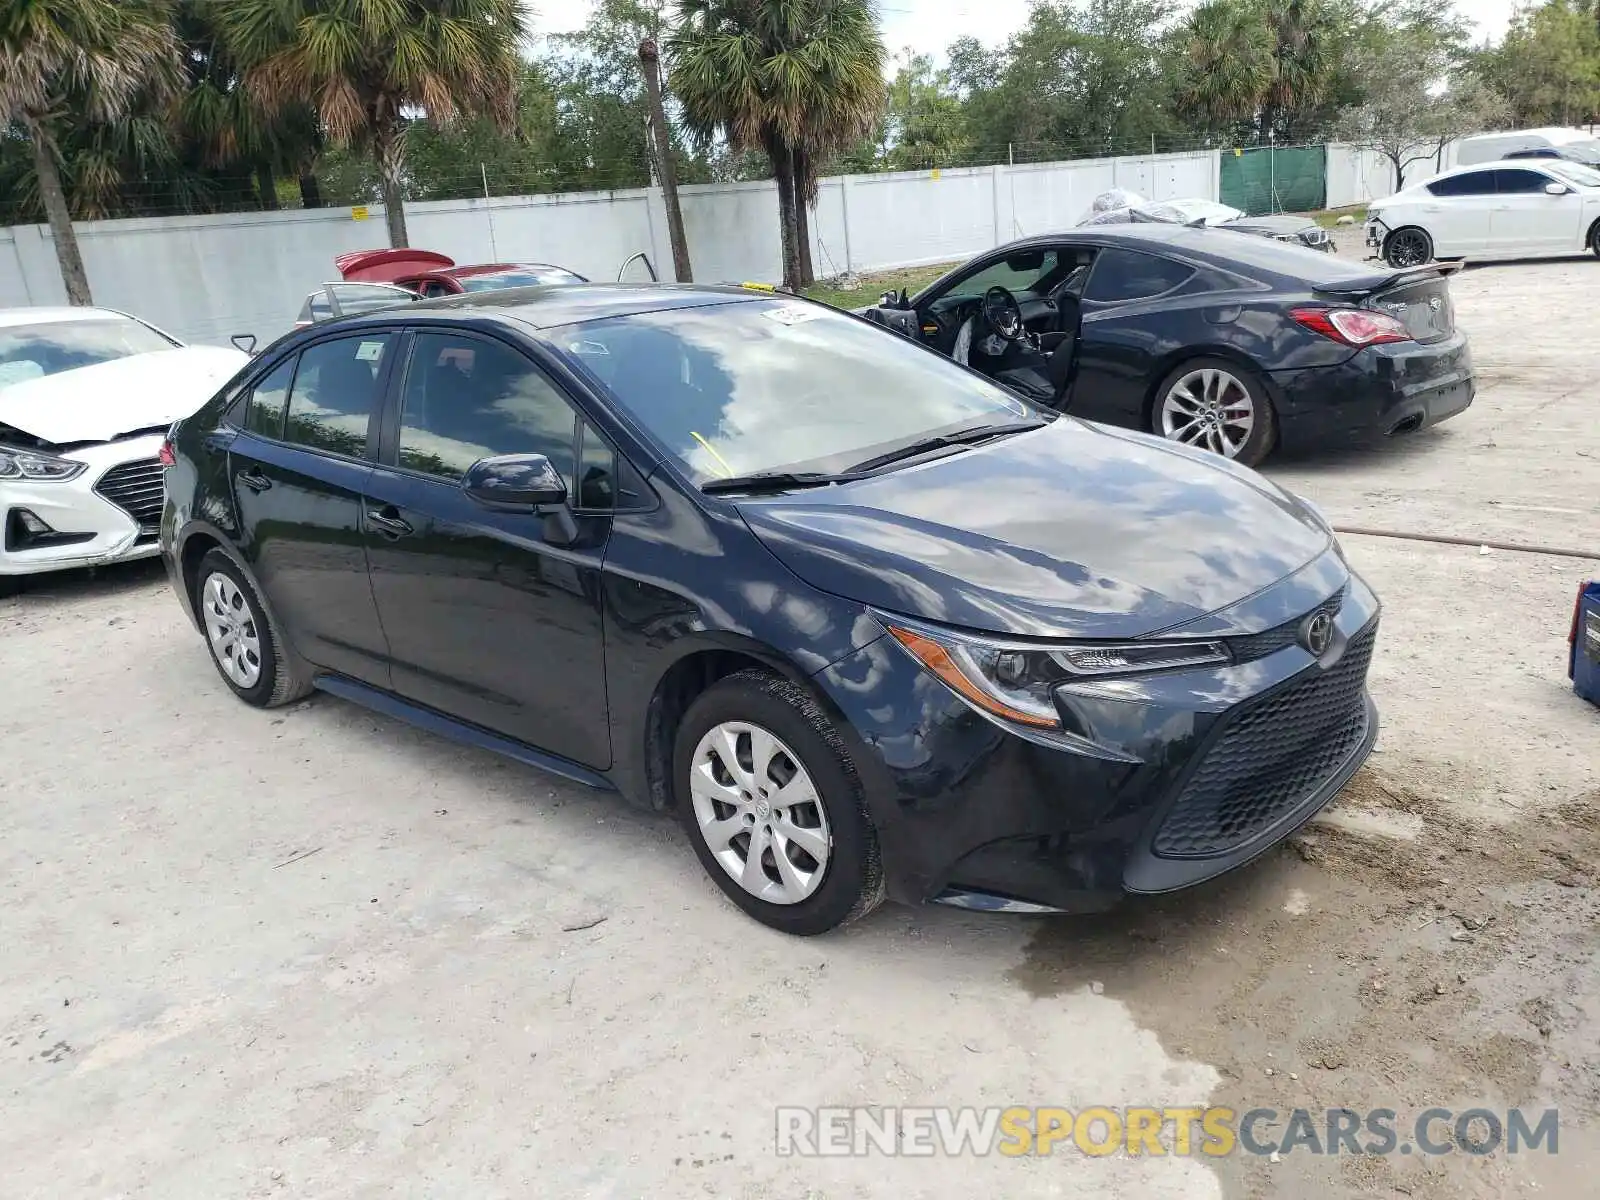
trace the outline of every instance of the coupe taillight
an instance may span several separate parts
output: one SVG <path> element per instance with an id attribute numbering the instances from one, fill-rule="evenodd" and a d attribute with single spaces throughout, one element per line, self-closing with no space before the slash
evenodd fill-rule
<path id="1" fill-rule="evenodd" d="M 1364 309 L 1344 308 L 1299 308 L 1290 311 L 1291 318 L 1304 327 L 1338 342 L 1355 347 L 1412 340 L 1412 335 L 1404 323 L 1393 316 Z"/>

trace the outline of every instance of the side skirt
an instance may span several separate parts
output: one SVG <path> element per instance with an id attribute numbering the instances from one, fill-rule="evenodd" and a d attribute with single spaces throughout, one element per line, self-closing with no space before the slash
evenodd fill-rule
<path id="1" fill-rule="evenodd" d="M 532 748 L 524 744 L 404 700 L 390 693 L 341 676 L 322 674 L 313 679 L 313 686 L 319 690 L 405 722 L 424 730 L 460 743 L 493 752 L 546 772 L 600 790 L 615 791 L 614 785 L 601 774 L 570 760 Z"/>

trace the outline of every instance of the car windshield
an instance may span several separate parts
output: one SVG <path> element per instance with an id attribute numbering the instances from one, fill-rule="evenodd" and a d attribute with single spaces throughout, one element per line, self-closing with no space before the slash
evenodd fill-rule
<path id="1" fill-rule="evenodd" d="M 1574 162 L 1559 160 L 1540 160 L 1540 167 L 1569 182 L 1586 187 L 1600 187 L 1600 170 Z"/>
<path id="2" fill-rule="evenodd" d="M 176 343 L 132 318 L 110 317 L 53 321 L 0 327 L 0 387 L 140 354 L 174 349 Z"/>
<path id="3" fill-rule="evenodd" d="M 466 291 L 475 292 L 506 289 L 516 287 L 579 283 L 583 281 L 580 277 L 564 269 L 552 268 L 532 268 L 472 276 L 456 277 Z"/>
<path id="4" fill-rule="evenodd" d="M 606 384 L 624 408 L 668 450 L 694 482 L 773 471 L 840 471 L 877 454 L 931 435 L 987 424 L 1033 422 L 1040 414 L 1010 393 L 911 341 L 824 306 L 796 300 L 761 300 L 665 310 L 587 322 L 550 330 L 549 337 Z"/>

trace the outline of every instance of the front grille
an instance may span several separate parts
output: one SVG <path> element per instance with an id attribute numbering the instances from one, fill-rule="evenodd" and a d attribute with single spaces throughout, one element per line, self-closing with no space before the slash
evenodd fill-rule
<path id="1" fill-rule="evenodd" d="M 1280 690 L 1234 716 L 1225 717 L 1226 726 L 1190 776 L 1154 838 L 1153 852 L 1169 858 L 1212 857 L 1239 847 L 1289 813 L 1348 761 L 1367 733 L 1364 686 L 1376 636 L 1375 622 L 1351 640 L 1339 662 L 1326 671 L 1313 667 Z"/>
<path id="2" fill-rule="evenodd" d="M 138 524 L 141 540 L 157 536 L 164 499 L 164 471 L 159 461 L 152 458 L 125 463 L 111 469 L 96 483 L 94 490 L 101 496 L 127 513 Z"/>
<path id="3" fill-rule="evenodd" d="M 1341 588 L 1337 593 L 1308 612 L 1278 626 L 1255 634 L 1225 639 L 1236 663 L 1242 663 L 1265 657 L 1296 643 L 1301 625 L 1309 617 L 1318 612 L 1325 612 L 1330 616 L 1337 616 L 1347 595 L 1348 586 Z"/>

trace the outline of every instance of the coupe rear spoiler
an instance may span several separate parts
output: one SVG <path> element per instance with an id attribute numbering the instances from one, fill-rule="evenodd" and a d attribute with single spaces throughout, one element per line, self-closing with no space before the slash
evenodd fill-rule
<path id="1" fill-rule="evenodd" d="M 1317 293 L 1338 296 L 1366 295 L 1425 280 L 1446 277 L 1460 271 L 1464 265 L 1460 262 L 1436 262 L 1413 268 L 1375 270 L 1370 274 L 1354 278 L 1315 284 L 1314 289 Z"/>

